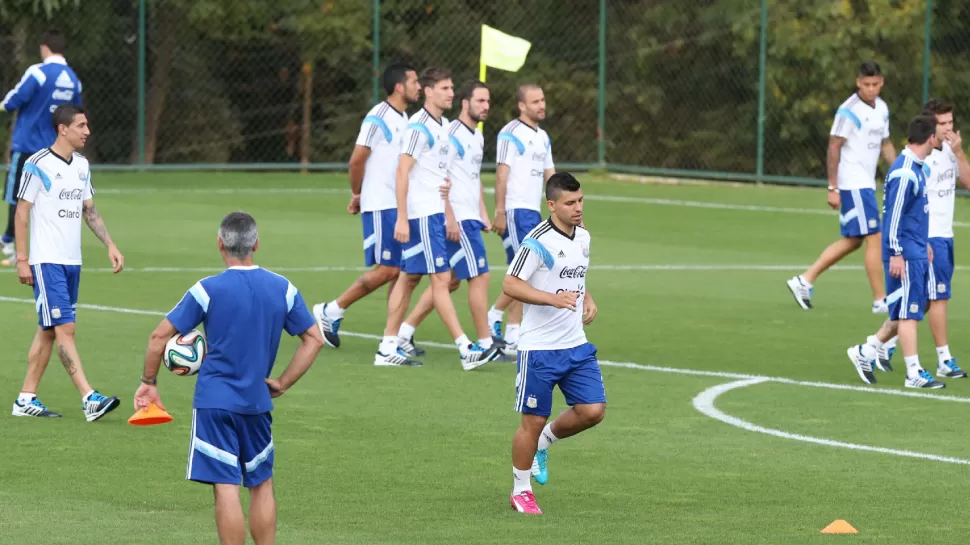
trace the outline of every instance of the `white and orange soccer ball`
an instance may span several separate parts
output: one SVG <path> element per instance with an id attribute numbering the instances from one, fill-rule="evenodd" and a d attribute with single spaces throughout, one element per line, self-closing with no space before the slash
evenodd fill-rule
<path id="1" fill-rule="evenodd" d="M 166 368 L 176 375 L 189 376 L 197 374 L 204 360 L 208 350 L 207 340 L 201 331 L 195 329 L 185 335 L 177 334 L 167 341 L 162 359 Z"/>

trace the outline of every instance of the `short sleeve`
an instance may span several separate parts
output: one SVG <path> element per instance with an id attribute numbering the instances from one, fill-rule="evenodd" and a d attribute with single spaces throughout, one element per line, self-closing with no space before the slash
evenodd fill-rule
<path id="1" fill-rule="evenodd" d="M 390 132 L 384 120 L 380 117 L 376 115 L 368 115 L 362 123 L 360 131 L 356 141 L 356 145 L 372 148 L 378 143 L 380 139 L 385 138 Z"/>
<path id="2" fill-rule="evenodd" d="M 204 320 L 209 304 L 209 296 L 206 292 L 200 281 L 195 284 L 183 297 L 179 303 L 168 313 L 166 317 L 173 325 L 179 333 L 184 335 L 196 328 Z"/>
<path id="3" fill-rule="evenodd" d="M 549 170 L 555 168 L 551 146 L 551 140 L 547 138 L 546 149 L 546 153 L 543 170 Z"/>
<path id="4" fill-rule="evenodd" d="M 890 117 L 888 109 L 885 116 L 883 134 L 882 136 L 884 140 L 890 138 Z"/>
<path id="5" fill-rule="evenodd" d="M 430 131 L 421 123 L 411 123 L 408 128 L 402 141 L 402 149 L 401 153 L 416 157 L 423 151 L 424 147 L 429 144 Z"/>
<path id="6" fill-rule="evenodd" d="M 296 336 L 308 330 L 316 324 L 315 320 L 306 305 L 301 293 L 296 288 L 292 283 L 288 283 L 286 296 L 287 308 L 287 312 L 284 324 L 284 328 L 289 335 Z"/>
<path id="7" fill-rule="evenodd" d="M 28 161 L 24 164 L 19 191 L 17 198 L 33 203 L 36 199 L 42 187 L 50 187 L 50 182 L 46 174 L 34 163 Z"/>
<path id="8" fill-rule="evenodd" d="M 857 116 L 848 108 L 840 108 L 836 113 L 830 133 L 829 135 L 844 138 L 850 138 L 861 126 L 861 122 Z"/>
<path id="9" fill-rule="evenodd" d="M 90 169 L 87 174 L 87 179 L 85 182 L 83 193 L 83 199 L 84 201 L 92 199 L 96 192 L 91 181 L 90 176 Z"/>
<path id="10" fill-rule="evenodd" d="M 512 166 L 516 157 L 524 152 L 525 148 L 523 143 L 510 131 L 504 131 L 499 133 L 497 141 L 497 165 L 503 165 Z"/>
<path id="11" fill-rule="evenodd" d="M 508 270 L 507 275 L 515 276 L 525 281 L 529 280 L 533 274 L 537 271 L 545 264 L 547 268 L 551 268 L 554 263 L 554 259 L 549 251 L 537 239 L 530 237 L 526 237 L 523 241 Z"/>

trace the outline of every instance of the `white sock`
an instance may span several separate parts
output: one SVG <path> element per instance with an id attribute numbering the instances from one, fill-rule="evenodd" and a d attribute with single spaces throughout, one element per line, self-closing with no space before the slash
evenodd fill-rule
<path id="1" fill-rule="evenodd" d="M 504 311 L 496 309 L 493 305 L 488 312 L 488 320 L 490 325 L 493 323 L 502 321 L 504 316 Z"/>
<path id="2" fill-rule="evenodd" d="M 87 401 L 90 396 L 94 393 L 94 390 L 90 390 L 86 395 L 85 393 L 82 397 L 82 402 L 85 401 Z"/>
<path id="3" fill-rule="evenodd" d="M 396 353 L 399 345 L 398 345 L 396 336 L 384 336 L 379 346 L 379 351 L 385 354 L 391 354 Z"/>
<path id="4" fill-rule="evenodd" d="M 467 335 L 463 334 L 455 340 L 455 344 L 458 346 L 460 353 L 464 354 L 468 350 L 468 346 L 472 343 L 467 336 Z"/>
<path id="5" fill-rule="evenodd" d="M 867 339 L 867 345 L 873 348 L 878 351 L 882 349 L 886 343 L 881 342 L 875 335 L 870 335 Z"/>
<path id="6" fill-rule="evenodd" d="M 519 470 L 513 466 L 513 495 L 516 495 L 526 491 L 532 491 L 531 482 L 531 469 Z"/>
<path id="7" fill-rule="evenodd" d="M 541 450 L 547 449 L 559 439 L 552 433 L 551 427 L 551 423 L 545 426 L 540 435 L 538 443 L 538 449 Z"/>
<path id="8" fill-rule="evenodd" d="M 797 278 L 803 285 L 809 288 L 813 288 L 813 285 L 805 279 L 803 275 L 799 275 Z"/>
<path id="9" fill-rule="evenodd" d="M 938 356 L 940 366 L 941 365 L 953 358 L 950 353 L 948 345 L 946 345 L 941 347 L 937 347 L 936 349 Z"/>
<path id="10" fill-rule="evenodd" d="M 334 300 L 326 305 L 326 311 L 325 313 L 327 317 L 333 320 L 338 320 L 342 318 L 346 310 L 340 307 L 336 300 Z"/>
<path id="11" fill-rule="evenodd" d="M 505 339 L 508 343 L 512 344 L 516 344 L 518 340 L 519 336 L 519 330 L 520 324 L 509 324 L 506 331 L 505 335 Z"/>
<path id="12" fill-rule="evenodd" d="M 405 322 L 403 322 L 400 327 L 398 334 L 398 337 L 409 341 L 413 336 L 415 331 L 415 327 Z"/>
<path id="13" fill-rule="evenodd" d="M 884 346 L 888 349 L 889 348 L 895 348 L 897 344 L 898 336 L 894 336 L 885 343 L 884 342 Z"/>
<path id="14" fill-rule="evenodd" d="M 36 398 L 35 393 L 21 392 L 18 397 L 18 402 L 23 405 L 28 404 Z"/>
<path id="15" fill-rule="evenodd" d="M 922 369 L 920 365 L 918 355 L 904 357 L 905 363 L 907 370 L 907 378 L 915 378 L 919 373 Z"/>
<path id="16" fill-rule="evenodd" d="M 493 341 L 491 337 L 485 337 L 487 338 L 479 339 L 477 342 L 480 347 L 486 350 L 490 349 L 493 345 Z"/>

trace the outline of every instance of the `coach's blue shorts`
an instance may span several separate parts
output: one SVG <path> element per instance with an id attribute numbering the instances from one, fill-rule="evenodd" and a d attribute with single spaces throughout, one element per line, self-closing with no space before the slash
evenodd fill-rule
<path id="1" fill-rule="evenodd" d="M 488 266 L 484 241 L 482 234 L 484 223 L 477 220 L 462 220 L 460 224 L 460 242 L 446 241 L 450 266 L 459 280 L 467 280 L 488 272 Z"/>
<path id="2" fill-rule="evenodd" d="M 928 274 L 928 264 L 926 260 L 906 260 L 903 278 L 894 278 L 889 273 L 889 262 L 885 260 L 884 265 L 888 297 L 889 320 L 922 320 L 927 302 Z"/>
<path id="3" fill-rule="evenodd" d="M 542 220 L 541 214 L 537 211 L 526 209 L 511 209 L 506 212 L 507 227 L 502 239 L 507 255 L 507 263 L 511 264 L 518 250 L 520 245 L 530 231 L 536 227 Z"/>
<path id="4" fill-rule="evenodd" d="M 858 189 L 856 190 L 840 190 L 841 206 L 840 222 L 841 226 L 841 236 L 846 237 L 862 237 L 880 232 L 879 206 L 874 189 Z"/>
<path id="5" fill-rule="evenodd" d="M 945 300 L 951 298 L 952 278 L 954 271 L 954 246 L 952 238 L 935 237 L 928 240 L 933 252 L 933 261 L 929 264 L 928 279 L 928 300 Z"/>
<path id="6" fill-rule="evenodd" d="M 39 317 L 39 324 L 44 330 L 61 325 L 76 322 L 76 315 L 81 269 L 81 265 L 67 265 L 43 263 L 31 266 L 34 277 L 33 289 L 36 309 Z"/>
<path id="7" fill-rule="evenodd" d="M 423 275 L 447 272 L 449 268 L 448 254 L 446 242 L 445 215 L 441 213 L 421 218 L 409 220 L 410 234 L 409 241 L 403 245 L 401 269 L 408 274 L 419 274 Z"/>
<path id="8" fill-rule="evenodd" d="M 397 209 L 388 209 L 384 210 L 362 213 L 363 235 L 364 239 L 363 246 L 365 257 L 365 265 L 369 267 L 380 265 L 398 268 L 401 263 L 401 244 L 394 239 L 394 232 L 397 215 Z"/>
<path id="9" fill-rule="evenodd" d="M 274 447 L 271 429 L 272 419 L 270 412 L 254 415 L 245 415 L 219 409 L 193 409 L 192 432 L 186 476 L 188 480 L 212 484 L 241 484 L 248 488 L 254 487 L 272 477 L 274 462 Z"/>
<path id="10" fill-rule="evenodd" d="M 605 389 L 600 368 L 596 357 L 597 349 L 592 343 L 586 343 L 573 348 L 560 350 L 519 350 L 518 355 L 518 372 L 516 378 L 516 395 L 515 410 L 519 412 L 547 417 L 551 414 L 553 390 L 557 383 L 568 405 L 606 403 Z"/>

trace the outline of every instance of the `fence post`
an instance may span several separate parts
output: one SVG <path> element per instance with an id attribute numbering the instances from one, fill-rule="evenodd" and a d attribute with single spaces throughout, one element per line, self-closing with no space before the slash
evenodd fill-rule
<path id="1" fill-rule="evenodd" d="M 761 0 L 761 14 L 760 33 L 759 56 L 759 78 L 758 101 L 757 128 L 756 183 L 761 183 L 764 172 L 765 124 L 766 67 L 767 20 L 767 13 L 768 11 L 767 0 Z"/>
<path id="2" fill-rule="evenodd" d="M 598 94 L 598 116 L 597 139 L 597 158 L 600 168 L 606 168 L 605 145 L 605 124 L 606 102 L 606 37 L 607 9 L 606 0 L 600 0 L 599 11 L 599 40 L 598 81 L 599 85 Z"/>
<path id="3" fill-rule="evenodd" d="M 146 0 L 139 0 L 138 7 L 138 49 L 137 56 L 138 60 L 137 109 L 137 150 L 138 164 L 143 166 L 145 163 L 145 119 L 146 65 L 146 43 L 147 39 L 146 26 L 146 10 L 147 12 Z"/>
<path id="4" fill-rule="evenodd" d="M 373 0 L 372 14 L 373 18 L 372 23 L 373 45 L 372 62 L 372 104 L 376 104 L 379 99 L 379 90 L 380 84 L 379 80 L 380 68 L 380 60 L 381 38 L 380 34 L 381 28 L 381 0 Z"/>
<path id="5" fill-rule="evenodd" d="M 932 13 L 933 9 L 933 0 L 927 0 L 926 4 L 925 25 L 924 48 L 923 85 L 922 104 L 924 104 L 929 100 L 930 83 L 931 47 Z"/>

